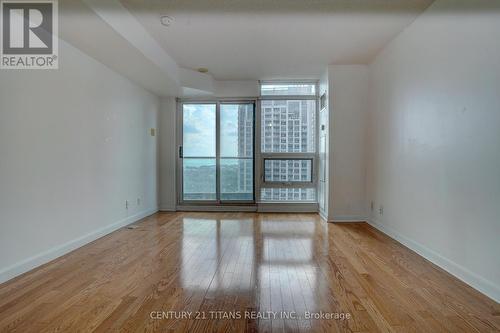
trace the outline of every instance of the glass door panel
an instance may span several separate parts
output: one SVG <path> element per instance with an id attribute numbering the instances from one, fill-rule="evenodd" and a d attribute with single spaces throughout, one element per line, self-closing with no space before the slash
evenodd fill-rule
<path id="1" fill-rule="evenodd" d="M 254 201 L 254 195 L 254 107 L 254 103 L 222 103 L 220 106 L 220 161 L 219 165 L 220 169 L 220 201 Z"/>
<path id="2" fill-rule="evenodd" d="M 253 194 L 253 160 L 249 159 L 235 159 L 223 158 L 220 163 L 221 171 L 221 201 L 253 201 L 254 197 Z"/>
<path id="3" fill-rule="evenodd" d="M 182 201 L 187 202 L 194 201 L 199 202 L 203 201 L 213 203 L 228 202 L 254 202 L 254 103 L 230 103 L 218 102 L 216 103 L 186 103 L 182 104 L 183 133 L 181 153 L 182 167 Z"/>
<path id="4" fill-rule="evenodd" d="M 184 200 L 207 200 L 216 201 L 216 159 L 188 158 L 184 158 L 183 169 L 183 179 L 184 177 L 183 188 Z"/>
<path id="5" fill-rule="evenodd" d="M 217 186 L 216 167 L 217 163 L 216 144 L 216 104 L 183 104 L 182 114 L 183 120 L 183 141 L 182 150 L 183 200 L 188 201 L 217 201 Z"/>

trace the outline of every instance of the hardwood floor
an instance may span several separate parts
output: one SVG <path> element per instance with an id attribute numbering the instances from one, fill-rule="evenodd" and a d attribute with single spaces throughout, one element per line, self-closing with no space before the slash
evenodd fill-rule
<path id="1" fill-rule="evenodd" d="M 314 214 L 200 213 L 158 213 L 141 221 L 137 229 L 121 229 L 56 260 L 6 283 L 0 285 L 0 332 L 305 332 L 500 332 L 500 305 L 489 299 L 365 223 L 327 224 Z M 323 318 L 305 318 L 306 312 Z M 327 314 L 342 318 L 326 319 Z"/>

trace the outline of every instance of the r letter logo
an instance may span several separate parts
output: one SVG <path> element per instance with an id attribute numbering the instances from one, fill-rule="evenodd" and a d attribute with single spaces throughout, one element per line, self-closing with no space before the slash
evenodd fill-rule
<path id="1" fill-rule="evenodd" d="M 57 0 L 33 1 L 11 0 L 2 0 L 1 5 L 0 19 L 1 21 L 1 58 L 0 67 L 3 69 L 58 69 L 58 44 L 57 31 L 58 27 L 57 6 Z"/>

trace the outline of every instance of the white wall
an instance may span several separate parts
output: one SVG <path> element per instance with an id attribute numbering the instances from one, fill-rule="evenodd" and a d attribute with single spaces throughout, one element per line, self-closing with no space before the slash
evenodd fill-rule
<path id="1" fill-rule="evenodd" d="M 229 80 L 225 81 L 215 81 L 215 96 L 220 97 L 256 97 L 260 95 L 259 87 L 259 82 L 252 80 L 242 81 Z"/>
<path id="2" fill-rule="evenodd" d="M 468 1 L 437 1 L 431 7 L 379 54 L 371 67 L 371 143 L 369 177 L 370 199 L 374 200 L 376 208 L 384 206 L 383 216 L 374 211 L 372 218 L 376 226 L 496 300 L 500 301 L 500 46 L 499 38 L 500 22 L 498 2 L 484 1 L 474 2 L 474 10 L 465 13 L 460 10 L 460 4 Z M 496 11 L 487 7 L 497 5 Z"/>
<path id="3" fill-rule="evenodd" d="M 61 40 L 60 45 L 60 70 L 0 70 L 0 283 L 117 228 L 157 210 L 157 138 L 150 136 L 149 128 L 156 128 L 159 104 L 157 98 Z M 129 209 L 125 209 L 125 199 L 130 201 Z"/>
<path id="4" fill-rule="evenodd" d="M 175 98 L 162 98 L 161 102 L 159 122 L 160 131 L 159 135 L 160 141 L 160 198 L 159 210 L 170 211 L 175 211 L 176 207 L 176 161 L 177 157 L 176 140 L 176 102 Z"/>
<path id="5" fill-rule="evenodd" d="M 329 66 L 328 73 L 330 128 L 329 139 L 329 186 L 328 221 L 361 221 L 366 220 L 367 214 L 366 205 L 366 140 L 368 88 L 369 81 L 368 66 L 364 65 L 337 65 Z"/>

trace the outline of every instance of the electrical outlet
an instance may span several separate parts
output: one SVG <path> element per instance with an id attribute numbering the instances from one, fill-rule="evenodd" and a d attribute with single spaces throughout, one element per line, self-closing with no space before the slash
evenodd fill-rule
<path id="1" fill-rule="evenodd" d="M 374 201 L 371 201 L 370 205 L 370 209 L 372 213 L 374 210 Z"/>
<path id="2" fill-rule="evenodd" d="M 384 213 L 384 209 L 383 205 L 380 205 L 379 210 L 379 215 L 383 215 Z"/>
<path id="3" fill-rule="evenodd" d="M 137 198 L 137 206 L 140 206 L 141 204 L 141 199 L 139 198 Z"/>
<path id="4" fill-rule="evenodd" d="M 129 203 L 127 199 L 125 202 L 125 207 L 128 211 L 129 205 Z"/>

